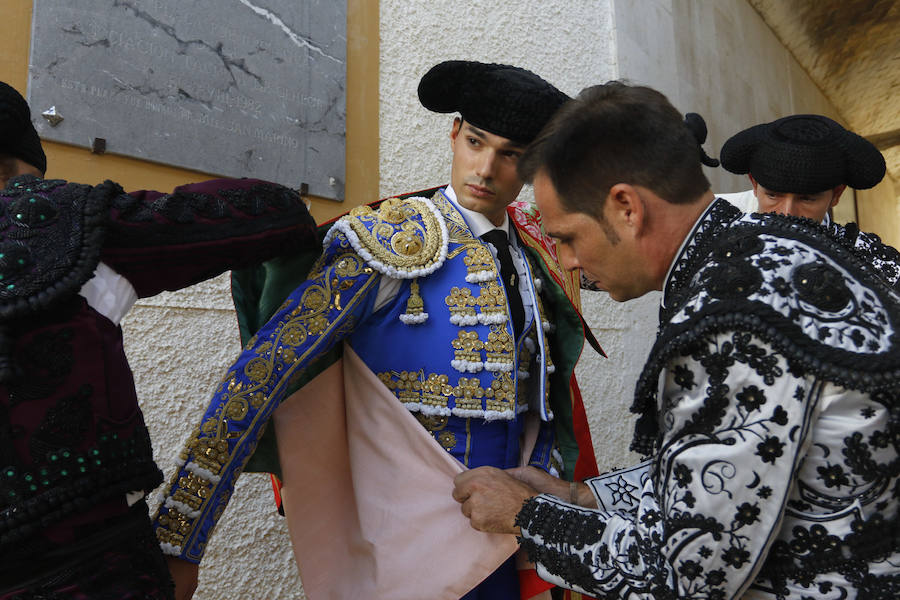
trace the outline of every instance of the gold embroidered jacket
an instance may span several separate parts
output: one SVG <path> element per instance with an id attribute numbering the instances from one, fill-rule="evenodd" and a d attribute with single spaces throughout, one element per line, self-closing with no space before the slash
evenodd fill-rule
<path id="1" fill-rule="evenodd" d="M 425 415 L 502 420 L 514 419 L 519 412 L 532 408 L 547 422 L 554 417 L 549 401 L 554 363 L 548 338 L 551 328 L 540 296 L 541 277 L 529 277 L 534 299 L 534 318 L 517 344 L 513 339 L 505 293 L 489 248 L 472 234 L 462 217 L 441 192 L 431 198 L 387 199 L 378 209 L 362 206 L 337 222 L 326 237 L 325 250 L 306 282 L 296 289 L 268 323 L 255 336 L 227 374 L 182 455 L 184 462 L 158 514 L 155 526 L 164 551 L 198 563 L 207 540 L 268 418 L 306 368 L 337 342 L 345 339 L 394 394 L 412 411 Z M 377 289 L 382 276 L 405 280 L 400 293 L 387 305 L 372 312 Z M 572 407 L 567 393 L 570 368 L 563 374 L 566 396 L 563 405 L 567 417 Z M 581 327 L 574 314 L 564 326 L 571 330 Z"/>

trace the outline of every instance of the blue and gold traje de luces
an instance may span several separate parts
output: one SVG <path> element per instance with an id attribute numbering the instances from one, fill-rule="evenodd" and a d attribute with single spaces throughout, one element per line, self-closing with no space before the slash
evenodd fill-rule
<path id="1" fill-rule="evenodd" d="M 548 403 L 548 377 L 554 372 L 547 341 L 549 328 L 536 281 L 529 275 L 535 316 L 517 343 L 514 339 L 504 288 L 488 246 L 474 236 L 461 215 L 440 191 L 432 198 L 388 199 L 377 208 L 359 207 L 333 225 L 325 240 L 325 249 L 306 281 L 297 288 L 251 340 L 224 379 L 183 453 L 184 466 L 179 472 L 156 518 L 157 533 L 164 551 L 198 563 L 210 533 L 272 412 L 291 390 L 291 381 L 338 342 L 345 340 L 406 407 L 417 414 L 442 445 L 441 433 L 426 420 L 462 419 L 466 439 L 462 444 L 469 455 L 469 420 L 510 424 L 506 455 L 516 455 L 520 426 L 518 415 L 531 407 L 545 424 L 553 418 Z M 398 295 L 385 306 L 373 311 L 382 274 L 403 281 Z M 548 469 L 553 427 L 543 427 L 534 456 Z"/>
<path id="2" fill-rule="evenodd" d="M 443 193 L 437 192 L 430 203 L 442 215 L 447 234 L 446 258 L 440 268 L 426 276 L 407 276 L 401 290 L 390 303 L 359 324 L 348 340 L 356 352 L 408 409 L 425 415 L 454 416 L 489 420 L 512 419 L 532 405 L 545 421 L 553 417 L 546 401 L 546 379 L 552 371 L 545 332 L 546 320 L 540 318 L 541 328 L 533 320 L 517 343 L 514 339 L 505 291 L 488 246 L 472 234 L 461 215 Z M 352 245 L 362 254 L 386 249 L 387 244 L 374 248 L 378 234 L 388 232 L 381 209 L 365 216 L 365 232 L 359 235 L 359 224 L 353 230 L 358 236 Z M 396 277 L 396 267 L 386 263 L 393 258 L 382 254 L 379 266 L 367 261 L 376 269 Z M 543 308 L 529 272 L 529 280 L 540 316 Z M 403 231 L 404 224 L 390 223 L 391 228 Z M 412 314 L 427 315 L 425 319 L 411 320 Z M 343 230 L 350 229 L 351 224 L 338 224 Z"/>

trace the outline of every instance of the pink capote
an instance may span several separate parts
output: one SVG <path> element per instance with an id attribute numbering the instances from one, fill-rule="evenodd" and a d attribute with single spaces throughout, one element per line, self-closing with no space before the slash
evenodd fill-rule
<path id="1" fill-rule="evenodd" d="M 453 478 L 466 468 L 447 453 L 346 344 L 343 358 L 289 398 L 275 411 L 274 422 L 283 474 L 282 499 L 292 543 L 306 596 L 311 600 L 333 599 L 400 600 L 455 600 L 467 593 L 516 551 L 517 543 L 513 535 L 487 534 L 474 530 L 460 511 L 460 505 L 452 499 Z"/>

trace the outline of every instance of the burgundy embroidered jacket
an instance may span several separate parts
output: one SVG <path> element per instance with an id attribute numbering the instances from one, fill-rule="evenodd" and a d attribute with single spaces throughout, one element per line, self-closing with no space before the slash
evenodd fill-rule
<path id="1" fill-rule="evenodd" d="M 23 176 L 13 178 L 0 193 L 0 557 L 7 568 L 75 541 L 85 532 L 96 533 L 102 521 L 127 511 L 125 494 L 134 491 L 150 491 L 162 481 L 138 404 L 132 376 L 124 353 L 121 328 L 94 308 L 79 292 L 101 264 L 125 278 L 140 298 L 182 288 L 227 271 L 315 245 L 314 223 L 297 193 L 281 186 L 254 180 L 217 180 L 183 186 L 168 194 L 146 191 L 127 194 L 112 181 L 93 186 Z"/>

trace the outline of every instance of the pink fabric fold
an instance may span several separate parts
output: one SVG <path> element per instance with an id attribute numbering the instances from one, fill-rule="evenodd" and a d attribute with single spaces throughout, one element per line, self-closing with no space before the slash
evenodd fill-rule
<path id="1" fill-rule="evenodd" d="M 343 358 L 289 398 L 275 412 L 274 419 L 283 474 L 283 503 L 292 543 L 306 596 L 311 600 L 335 599 L 398 600 L 455 600 L 467 593 L 517 550 L 513 535 L 487 534 L 473 530 L 452 496 L 453 478 L 466 468 L 447 453 L 346 344 Z"/>

